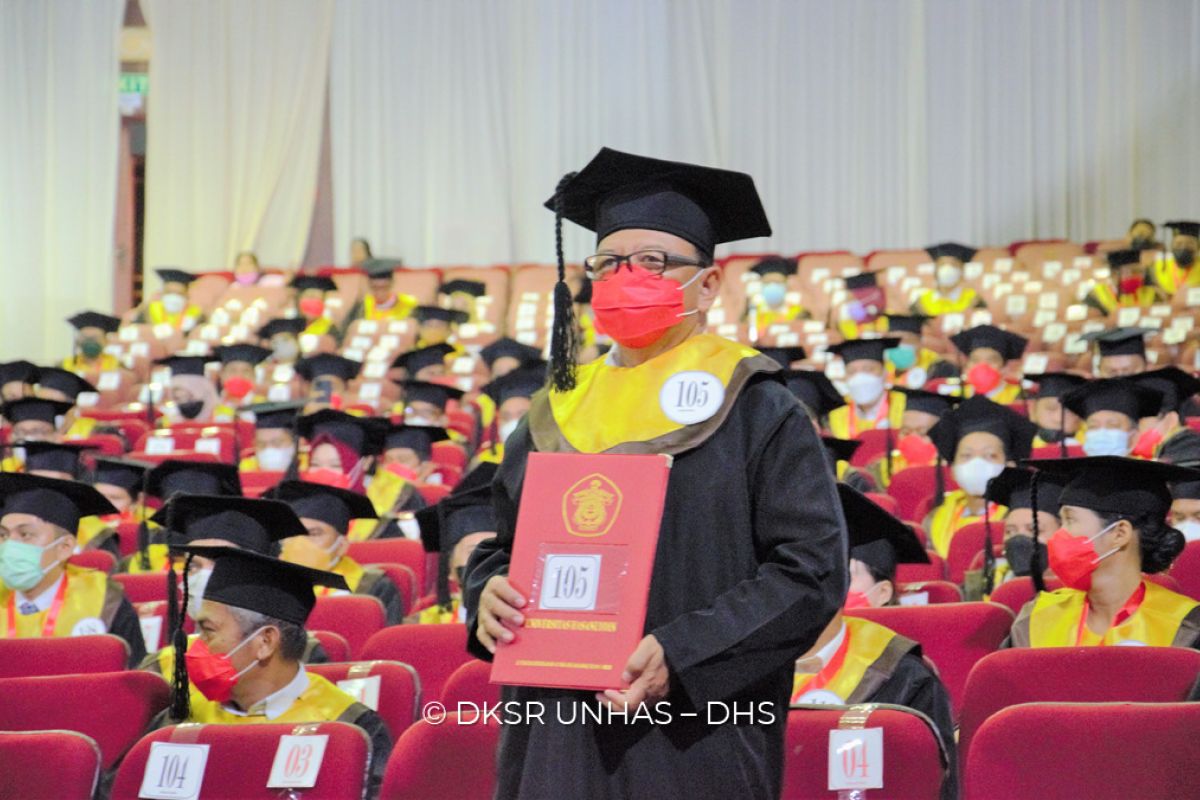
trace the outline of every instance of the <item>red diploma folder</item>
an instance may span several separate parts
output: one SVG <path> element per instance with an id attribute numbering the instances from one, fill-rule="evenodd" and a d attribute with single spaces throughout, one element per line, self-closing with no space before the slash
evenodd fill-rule
<path id="1" fill-rule="evenodd" d="M 671 462 L 668 455 L 605 455 L 534 453 L 529 455 L 510 564 L 509 581 L 527 600 L 524 625 L 516 630 L 514 640 L 496 647 L 491 674 L 492 683 L 595 690 L 626 688 L 621 678 L 626 662 L 643 637 L 647 600 Z"/>

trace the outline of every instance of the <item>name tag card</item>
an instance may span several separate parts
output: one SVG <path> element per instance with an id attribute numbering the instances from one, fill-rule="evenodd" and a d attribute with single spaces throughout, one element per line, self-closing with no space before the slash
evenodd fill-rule
<path id="1" fill-rule="evenodd" d="M 363 378 L 370 380 L 381 380 L 386 374 L 390 367 L 389 363 L 377 360 L 371 360 L 364 365 L 363 372 Z"/>
<path id="2" fill-rule="evenodd" d="M 148 800 L 194 800 L 199 797 L 209 749 L 208 744 L 180 744 L 165 742 L 153 742 L 138 797 Z"/>
<path id="3" fill-rule="evenodd" d="M 301 352 L 307 354 L 314 352 L 320 343 L 320 336 L 316 334 L 301 334 L 299 341 Z"/>
<path id="4" fill-rule="evenodd" d="M 161 633 L 163 625 L 163 617 L 159 616 L 152 616 L 150 617 L 140 617 L 139 621 L 145 644 L 148 650 L 153 651 L 161 648 Z"/>
<path id="5" fill-rule="evenodd" d="M 359 322 L 357 329 L 358 333 L 369 335 L 374 335 L 378 330 L 378 323 L 374 320 L 364 320 Z"/>
<path id="6" fill-rule="evenodd" d="M 109 371 L 100 374 L 97 381 L 97 388 L 101 391 L 114 391 L 118 389 L 120 385 L 120 372 Z"/>
<path id="7" fill-rule="evenodd" d="M 858 730 L 831 730 L 828 765 L 828 787 L 830 791 L 883 788 L 883 728 L 869 728 Z"/>
<path id="8" fill-rule="evenodd" d="M 337 687 L 351 696 L 358 702 L 373 710 L 378 710 L 381 681 L 381 677 L 376 675 L 359 678 L 349 678 L 336 682 Z"/>
<path id="9" fill-rule="evenodd" d="M 163 339 L 171 337 L 174 333 L 174 329 L 171 325 L 164 323 L 153 326 L 152 332 L 157 339 Z"/>
<path id="10" fill-rule="evenodd" d="M 925 606 L 929 605 L 929 595 L 928 591 L 923 591 L 904 594 L 900 595 L 898 599 L 899 606 Z"/>
<path id="11" fill-rule="evenodd" d="M 279 383 L 271 386 L 268 390 L 267 397 L 270 402 L 288 402 L 291 398 L 291 388 L 285 383 Z"/>
<path id="12" fill-rule="evenodd" d="M 969 280 L 977 280 L 983 273 L 984 264 L 977 262 L 970 262 L 966 264 L 965 263 L 963 273 L 965 278 Z"/>
<path id="13" fill-rule="evenodd" d="M 147 439 L 145 446 L 145 452 L 152 455 L 161 455 L 170 453 L 175 450 L 175 441 L 173 437 L 165 436 L 152 436 Z"/>
<path id="14" fill-rule="evenodd" d="M 368 350 L 373 346 L 374 342 L 373 338 L 368 336 L 354 336 L 349 343 L 352 348 L 363 350 Z"/>
<path id="15" fill-rule="evenodd" d="M 285 383 L 290 381 L 294 375 L 294 369 L 291 365 L 283 364 L 275 366 L 272 371 L 271 380 L 276 383 Z"/>
<path id="16" fill-rule="evenodd" d="M 123 326 L 118 331 L 118 340 L 121 342 L 134 342 L 138 340 L 140 331 L 136 326 Z"/>
<path id="17" fill-rule="evenodd" d="M 219 438 L 206 437 L 197 439 L 194 444 L 194 449 L 196 452 L 209 454 L 220 457 L 221 453 L 221 442 Z"/>
<path id="18" fill-rule="evenodd" d="M 316 784 L 328 740 L 328 735 L 286 735 L 281 737 L 266 788 L 312 788 Z"/>
<path id="19" fill-rule="evenodd" d="M 399 335 L 407 333 L 410 328 L 410 322 L 407 320 L 391 320 L 387 327 L 387 331 L 392 334 Z"/>
<path id="20" fill-rule="evenodd" d="M 381 396 L 381 384 L 376 382 L 370 382 L 362 384 L 359 388 L 359 398 L 365 400 L 378 400 Z"/>
<path id="21" fill-rule="evenodd" d="M 1137 325 L 1141 317 L 1141 309 L 1137 307 L 1119 308 L 1117 316 L 1117 323 L 1118 327 L 1133 327 Z"/>
<path id="22" fill-rule="evenodd" d="M 532 346 L 536 344 L 537 340 L 537 336 L 536 332 L 528 330 L 520 330 L 520 326 L 518 323 L 518 331 L 514 338 L 520 343 Z"/>

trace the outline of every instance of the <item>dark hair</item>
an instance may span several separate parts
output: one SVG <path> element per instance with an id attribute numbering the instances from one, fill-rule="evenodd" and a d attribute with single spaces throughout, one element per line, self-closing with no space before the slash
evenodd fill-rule
<path id="1" fill-rule="evenodd" d="M 367 239 L 363 237 L 357 237 L 352 240 L 351 244 L 358 243 L 363 247 L 367 258 L 372 258 L 373 256 L 370 245 Z"/>
<path id="2" fill-rule="evenodd" d="M 1129 232 L 1139 225 L 1148 225 L 1153 231 L 1157 230 L 1155 223 L 1151 220 L 1146 218 L 1137 218 L 1129 225 Z"/>
<path id="3" fill-rule="evenodd" d="M 1152 574 L 1165 571 L 1182 552 L 1186 544 L 1186 539 L 1182 533 L 1168 524 L 1160 514 L 1146 514 L 1134 516 L 1096 512 L 1105 527 L 1125 518 L 1137 532 L 1142 572 Z"/>

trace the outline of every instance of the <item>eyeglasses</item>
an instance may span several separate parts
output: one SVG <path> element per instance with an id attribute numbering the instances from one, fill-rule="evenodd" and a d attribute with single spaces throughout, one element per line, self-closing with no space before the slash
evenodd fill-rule
<path id="1" fill-rule="evenodd" d="M 685 266 L 706 267 L 711 266 L 705 261 L 673 255 L 661 250 L 641 250 L 627 255 L 605 254 L 595 254 L 584 259 L 584 267 L 588 278 L 594 281 L 602 281 L 616 273 L 622 264 L 639 267 L 656 276 L 660 276 L 668 269 Z"/>

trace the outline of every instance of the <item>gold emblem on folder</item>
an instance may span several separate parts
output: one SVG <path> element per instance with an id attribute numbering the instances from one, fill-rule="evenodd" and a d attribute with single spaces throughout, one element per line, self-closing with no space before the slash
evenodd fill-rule
<path id="1" fill-rule="evenodd" d="M 620 489 L 608 478 L 598 473 L 593 473 L 581 479 L 569 488 L 563 497 L 563 516 L 565 527 L 570 534 L 583 537 L 595 537 L 603 535 L 608 532 L 620 511 L 622 496 Z"/>

